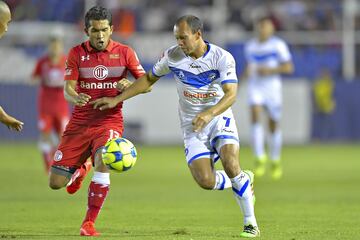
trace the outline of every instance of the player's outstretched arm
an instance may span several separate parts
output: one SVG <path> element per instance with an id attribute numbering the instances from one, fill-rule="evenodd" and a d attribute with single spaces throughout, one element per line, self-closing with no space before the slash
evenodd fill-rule
<path id="1" fill-rule="evenodd" d="M 88 103 L 91 98 L 92 97 L 86 94 L 82 93 L 80 93 L 78 94 L 75 90 L 77 81 L 75 80 L 66 80 L 64 86 L 64 96 L 65 98 L 68 102 L 77 106 L 84 106 Z"/>
<path id="2" fill-rule="evenodd" d="M 291 62 L 286 62 L 281 64 L 277 67 L 272 68 L 268 67 L 258 67 L 257 69 L 257 73 L 262 76 L 272 75 L 277 74 L 289 74 L 293 73 L 294 69 L 293 63 Z"/>
<path id="3" fill-rule="evenodd" d="M 232 106 L 236 99 L 237 91 L 237 84 L 231 83 L 227 83 L 229 84 L 224 84 L 222 88 L 223 88 L 224 94 L 223 98 L 215 105 L 203 112 L 202 112 L 196 116 L 195 117 L 192 122 L 194 132 L 198 132 L 202 130 L 214 117 L 222 113 Z"/>
<path id="4" fill-rule="evenodd" d="M 133 82 L 125 78 L 121 79 L 121 80 L 117 82 L 117 86 L 116 87 L 118 91 L 122 92 L 127 88 L 133 84 Z M 152 89 L 151 85 L 145 92 L 142 93 L 147 93 L 151 91 Z"/>
<path id="5" fill-rule="evenodd" d="M 0 122 L 1 122 L 7 126 L 10 129 L 18 131 L 21 131 L 23 127 L 24 123 L 7 114 L 0 105 Z"/>
<path id="6" fill-rule="evenodd" d="M 135 96 L 139 94 L 147 92 L 151 87 L 159 78 L 155 76 L 150 72 L 148 72 L 140 78 L 138 79 L 121 93 L 121 94 L 115 97 L 111 98 L 109 97 L 105 97 L 97 99 L 89 103 L 94 105 L 93 109 L 97 109 L 103 110 L 111 108 L 114 108 L 117 104 Z"/>

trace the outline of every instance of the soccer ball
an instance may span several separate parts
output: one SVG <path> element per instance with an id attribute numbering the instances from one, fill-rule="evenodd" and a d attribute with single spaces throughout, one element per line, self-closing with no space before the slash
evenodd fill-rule
<path id="1" fill-rule="evenodd" d="M 135 165 L 137 158 L 137 152 L 135 146 L 128 140 L 124 138 L 116 138 L 108 141 L 103 149 L 102 154 L 102 160 L 105 165 L 110 169 L 119 172 L 127 171 Z"/>

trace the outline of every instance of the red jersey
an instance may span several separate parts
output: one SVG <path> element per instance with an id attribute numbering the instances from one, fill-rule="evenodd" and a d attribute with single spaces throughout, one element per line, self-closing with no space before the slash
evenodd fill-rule
<path id="1" fill-rule="evenodd" d="M 40 87 L 38 99 L 38 105 L 40 113 L 45 113 L 49 114 L 62 112 L 68 114 L 68 104 L 65 99 L 63 94 L 63 90 L 64 82 L 63 77 L 65 73 L 65 68 L 66 56 L 62 55 L 60 60 L 58 64 L 53 64 L 50 59 L 49 56 L 45 56 L 39 59 L 34 70 L 32 74 L 33 77 L 38 77 L 40 80 Z"/>
<path id="2" fill-rule="evenodd" d="M 104 97 L 115 97 L 120 93 L 116 88 L 117 82 L 123 78 L 127 78 L 128 70 L 136 79 L 146 74 L 135 53 L 130 47 L 111 40 L 106 49 L 102 51 L 98 51 L 90 46 L 90 42 L 87 41 L 71 49 L 68 56 L 65 76 L 65 80 L 77 80 L 77 92 L 87 94 L 91 96 L 91 101 Z M 108 123 L 117 123 L 123 126 L 122 107 L 122 102 L 114 108 L 101 111 L 98 109 L 93 109 L 93 105 L 89 104 L 82 107 L 75 106 L 70 122 L 71 123 L 90 126 L 91 125 L 102 125 Z"/>

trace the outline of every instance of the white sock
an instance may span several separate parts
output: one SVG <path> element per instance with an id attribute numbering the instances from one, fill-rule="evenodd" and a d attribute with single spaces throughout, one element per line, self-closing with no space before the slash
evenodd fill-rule
<path id="1" fill-rule="evenodd" d="M 264 132 L 261 123 L 254 123 L 256 124 L 252 124 L 252 133 L 251 131 L 252 137 L 252 143 L 253 151 L 256 157 L 259 158 L 265 155 L 264 150 Z"/>
<path id="2" fill-rule="evenodd" d="M 218 170 L 215 172 L 216 176 L 216 181 L 215 185 L 213 189 L 216 190 L 223 190 L 231 187 L 232 185 L 230 178 L 227 175 L 224 170 Z"/>
<path id="3" fill-rule="evenodd" d="M 94 182 L 99 184 L 108 185 L 106 186 L 110 185 L 110 173 L 106 173 L 100 172 L 95 171 L 93 176 L 92 178 L 92 182 Z"/>
<path id="4" fill-rule="evenodd" d="M 52 145 L 48 142 L 39 140 L 41 141 L 38 142 L 38 148 L 42 151 L 40 152 L 46 153 L 50 153 L 52 149 Z"/>
<path id="5" fill-rule="evenodd" d="M 244 225 L 246 225 L 250 224 L 254 226 L 257 226 L 254 210 L 253 193 L 251 187 L 250 179 L 248 175 L 246 173 L 242 172 L 239 175 L 231 179 L 232 185 L 233 190 L 235 198 L 243 213 L 244 217 Z"/>
<path id="6" fill-rule="evenodd" d="M 270 150 L 270 156 L 271 160 L 276 161 L 280 160 L 281 155 L 282 143 L 282 135 L 281 130 L 277 130 L 272 134 L 270 136 L 269 146 Z"/>

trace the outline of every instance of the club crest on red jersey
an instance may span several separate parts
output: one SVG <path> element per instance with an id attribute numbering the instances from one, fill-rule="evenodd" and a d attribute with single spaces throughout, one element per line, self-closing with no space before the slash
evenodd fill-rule
<path id="1" fill-rule="evenodd" d="M 108 67 L 106 67 L 102 65 L 100 65 L 96 66 L 93 70 L 93 74 L 94 78 L 96 78 L 98 80 L 103 80 L 108 76 L 109 72 L 107 68 Z"/>
<path id="2" fill-rule="evenodd" d="M 61 160 L 63 156 L 63 153 L 59 150 L 57 150 L 54 155 L 54 161 L 57 162 Z"/>

